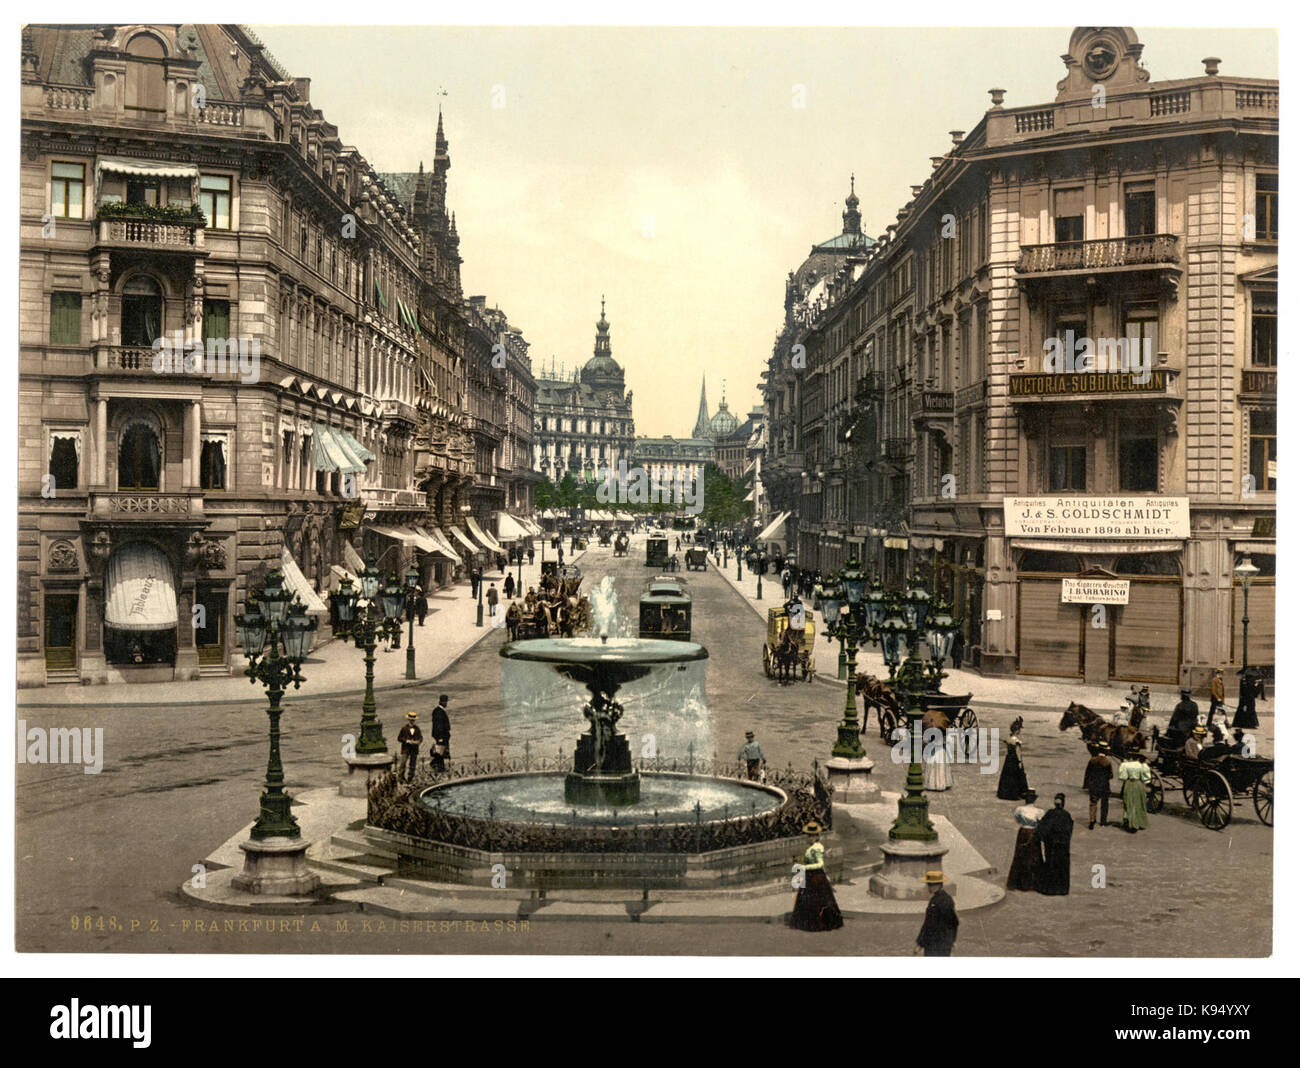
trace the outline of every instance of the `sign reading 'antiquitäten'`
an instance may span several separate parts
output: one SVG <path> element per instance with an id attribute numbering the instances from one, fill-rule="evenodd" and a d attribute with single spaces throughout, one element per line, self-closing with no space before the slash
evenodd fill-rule
<path id="1" fill-rule="evenodd" d="M 1015 537 L 1154 539 L 1187 539 L 1190 528 L 1187 497 L 1070 496 L 1066 497 L 1004 497 L 1004 519 L 1007 537 Z"/>

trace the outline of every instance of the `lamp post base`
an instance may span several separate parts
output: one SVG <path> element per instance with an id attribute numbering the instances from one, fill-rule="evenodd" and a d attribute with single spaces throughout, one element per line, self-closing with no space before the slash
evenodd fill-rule
<path id="1" fill-rule="evenodd" d="M 358 754 L 345 758 L 348 768 L 348 775 L 341 780 L 339 786 L 339 795 L 343 797 L 363 798 L 368 796 L 368 790 L 371 782 L 391 769 L 395 758 L 393 754 L 386 752 L 370 754 Z"/>
<path id="2" fill-rule="evenodd" d="M 829 784 L 833 790 L 832 803 L 848 804 L 867 803 L 873 801 L 879 793 L 879 788 L 870 777 L 875 762 L 865 756 L 860 758 L 833 757 L 825 763 Z"/>
<path id="3" fill-rule="evenodd" d="M 879 846 L 885 858 L 884 868 L 869 878 L 869 890 L 876 896 L 897 900 L 921 900 L 929 897 L 930 892 L 923 878 L 927 871 L 942 871 L 942 859 L 949 849 L 936 842 L 906 841 L 885 841 Z"/>
<path id="4" fill-rule="evenodd" d="M 245 855 L 244 871 L 232 879 L 231 886 L 247 893 L 279 896 L 312 894 L 320 887 L 320 877 L 308 869 L 306 853 L 310 843 L 297 838 L 281 838 L 251 839 L 239 844 Z"/>

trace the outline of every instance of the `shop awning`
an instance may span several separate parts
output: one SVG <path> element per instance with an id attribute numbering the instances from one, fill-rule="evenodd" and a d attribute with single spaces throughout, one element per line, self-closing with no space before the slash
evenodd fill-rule
<path id="1" fill-rule="evenodd" d="M 1180 552 L 1183 548 L 1183 543 L 1179 541 L 1115 541 L 1093 540 L 1065 540 L 1026 538 L 1012 538 L 1010 544 L 1014 548 L 1054 552 L 1085 554 L 1123 554 L 1169 552 Z"/>
<path id="2" fill-rule="evenodd" d="M 321 470 L 336 470 L 346 473 L 363 473 L 366 469 L 365 464 L 359 457 L 354 456 L 340 436 L 341 432 L 316 422 L 313 427 L 313 461 Z M 315 458 L 321 453 L 333 466 L 321 466 Z"/>
<path id="3" fill-rule="evenodd" d="M 401 527 L 396 529 L 413 540 L 406 543 L 412 544 L 421 551 L 446 557 L 458 563 L 460 558 L 446 548 L 436 539 L 426 532 L 415 527 Z"/>
<path id="4" fill-rule="evenodd" d="M 198 179 L 200 170 L 196 165 L 179 163 L 162 163 L 136 159 L 108 157 L 101 157 L 96 164 L 97 171 L 124 175 L 149 177 L 162 179 L 181 178 Z"/>
<path id="5" fill-rule="evenodd" d="M 461 543 L 472 553 L 478 553 L 482 551 L 480 547 L 470 540 L 460 529 L 453 526 L 449 528 L 453 536 Z"/>
<path id="6" fill-rule="evenodd" d="M 105 624 L 116 629 L 130 631 L 161 631 L 175 628 L 178 621 L 177 603 L 171 566 L 163 552 L 152 544 L 136 542 L 123 547 L 110 558 L 105 579 L 106 599 Z"/>
<path id="7" fill-rule="evenodd" d="M 418 545 L 415 534 L 405 528 L 393 527 L 374 524 L 367 524 L 367 529 L 399 542 L 404 545 Z"/>
<path id="8" fill-rule="evenodd" d="M 342 439 L 352 454 L 364 463 L 372 461 L 376 458 L 375 454 L 361 443 L 347 431 L 339 430 L 334 431 L 335 436 Z"/>
<path id="9" fill-rule="evenodd" d="M 490 552 L 497 553 L 502 551 L 500 544 L 490 535 L 483 531 L 472 516 L 466 516 L 466 524 L 471 534 Z"/>
<path id="10" fill-rule="evenodd" d="M 504 512 L 497 512 L 498 526 L 498 538 L 502 540 L 515 540 L 526 539 L 530 537 L 529 533 L 520 522 L 508 513 Z"/>
<path id="11" fill-rule="evenodd" d="M 286 545 L 281 552 L 281 568 L 287 588 L 299 598 L 310 613 L 328 613 L 328 607 L 307 581 Z"/>
<path id="12" fill-rule="evenodd" d="M 429 527 L 425 530 L 433 539 L 445 552 L 448 557 L 460 563 L 460 557 L 457 551 L 451 542 L 440 528 L 433 527 Z"/>
<path id="13" fill-rule="evenodd" d="M 784 524 L 792 512 L 786 511 L 780 514 L 777 519 L 772 522 L 759 533 L 756 540 L 759 542 L 770 540 L 779 536 L 777 532 L 782 530 Z"/>

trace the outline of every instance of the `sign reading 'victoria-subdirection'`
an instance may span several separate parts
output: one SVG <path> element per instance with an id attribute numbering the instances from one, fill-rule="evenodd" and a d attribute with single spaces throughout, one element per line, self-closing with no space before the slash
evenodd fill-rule
<path id="1" fill-rule="evenodd" d="M 1156 539 L 1186 539 L 1190 529 L 1187 497 L 1103 496 L 1071 496 L 1067 497 L 1004 497 L 1004 519 L 1007 537 L 1017 537 Z"/>
<path id="2" fill-rule="evenodd" d="M 1062 578 L 1061 603 L 1105 604 L 1120 605 L 1127 605 L 1129 600 L 1129 580 Z"/>

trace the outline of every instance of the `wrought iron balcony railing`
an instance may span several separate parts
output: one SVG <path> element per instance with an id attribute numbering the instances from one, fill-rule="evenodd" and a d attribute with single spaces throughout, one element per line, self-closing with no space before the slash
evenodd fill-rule
<path id="1" fill-rule="evenodd" d="M 1063 242 L 1035 245 L 1022 245 L 1016 271 L 1022 274 L 1033 274 L 1057 272 L 1105 270 L 1131 268 L 1174 267 L 1178 265 L 1177 236 L 1169 234 L 1153 234 L 1096 240 Z"/>

